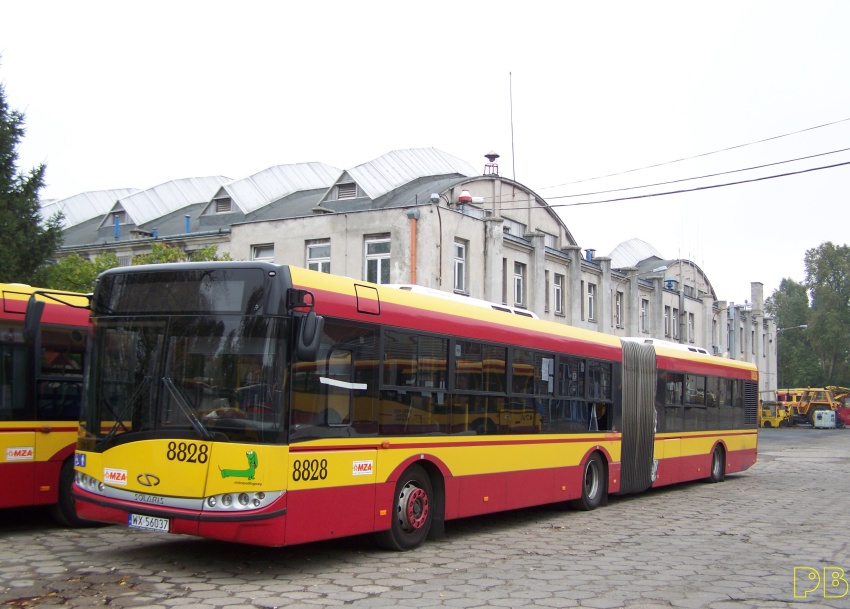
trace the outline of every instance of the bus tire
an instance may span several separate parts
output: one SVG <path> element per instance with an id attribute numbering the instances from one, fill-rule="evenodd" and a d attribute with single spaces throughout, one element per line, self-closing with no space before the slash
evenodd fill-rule
<path id="1" fill-rule="evenodd" d="M 599 453 L 595 453 L 590 456 L 585 464 L 581 481 L 582 491 L 581 498 L 570 502 L 570 507 L 583 511 L 591 511 L 602 505 L 605 500 L 607 492 L 607 483 L 606 468 L 603 460 Z"/>
<path id="2" fill-rule="evenodd" d="M 430 479 L 424 469 L 417 465 L 413 465 L 402 474 L 396 486 L 392 511 L 392 521 L 390 529 L 375 533 L 376 543 L 383 549 L 398 551 L 407 551 L 418 547 L 425 541 L 431 527 L 435 507 L 432 503 L 434 496 Z"/>
<path id="3" fill-rule="evenodd" d="M 710 470 L 710 475 L 708 479 L 709 483 L 717 483 L 725 480 L 725 451 L 722 446 L 717 445 L 712 454 Z"/>
<path id="4" fill-rule="evenodd" d="M 76 511 L 72 495 L 72 489 L 74 478 L 74 468 L 72 459 L 67 459 L 62 465 L 59 478 L 58 499 L 57 503 L 51 506 L 51 515 L 59 524 L 69 527 L 77 527 L 90 526 L 94 524 L 90 521 L 85 520 L 78 517 Z"/>

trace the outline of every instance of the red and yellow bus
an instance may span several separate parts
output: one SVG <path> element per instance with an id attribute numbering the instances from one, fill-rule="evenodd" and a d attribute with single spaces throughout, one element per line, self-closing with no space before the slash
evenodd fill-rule
<path id="1" fill-rule="evenodd" d="M 648 344 L 416 293 L 292 267 L 256 262 L 171 264 L 113 269 L 100 275 L 92 300 L 93 345 L 76 459 L 77 475 L 74 493 L 79 513 L 86 518 L 158 531 L 270 546 L 281 546 L 373 532 L 381 546 L 397 550 L 415 548 L 430 534 L 441 535 L 445 520 L 549 503 L 570 503 L 584 510 L 604 505 L 609 493 L 631 493 L 697 478 L 718 481 L 756 461 L 758 377 L 753 365 L 690 351 L 675 345 Z"/>
<path id="2" fill-rule="evenodd" d="M 71 491 L 74 476 L 73 455 L 77 439 L 84 374 L 83 362 L 89 325 L 88 299 L 82 295 L 41 289 L 19 284 L 0 284 L 3 304 L 0 314 L 0 481 L 0 508 L 49 505 L 58 521 L 67 525 L 82 525 L 75 512 Z"/>

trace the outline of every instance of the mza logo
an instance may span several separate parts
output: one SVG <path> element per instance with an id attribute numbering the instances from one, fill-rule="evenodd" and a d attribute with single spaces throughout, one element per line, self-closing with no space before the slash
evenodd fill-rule
<path id="1" fill-rule="evenodd" d="M 104 471 L 104 482 L 117 485 L 127 486 L 127 471 L 115 469 L 105 468 Z"/>
<path id="2" fill-rule="evenodd" d="M 26 461 L 34 459 L 34 447 L 8 447 L 6 450 L 6 461 Z"/>
<path id="3" fill-rule="evenodd" d="M 372 475 L 373 471 L 373 461 L 369 460 L 365 460 L 361 461 L 354 461 L 353 466 L 352 475 L 356 476 L 361 475 Z"/>
<path id="4" fill-rule="evenodd" d="M 794 568 L 794 598 L 805 598 L 810 594 L 816 595 L 822 586 L 822 597 L 835 599 L 847 596 L 850 589 L 850 584 L 845 577 L 845 572 L 842 568 L 834 566 L 825 566 L 821 571 L 814 567 L 798 566 Z"/>

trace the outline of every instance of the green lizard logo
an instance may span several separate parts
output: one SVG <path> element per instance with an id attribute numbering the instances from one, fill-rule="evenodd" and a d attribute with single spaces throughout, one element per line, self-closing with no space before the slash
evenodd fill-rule
<path id="1" fill-rule="evenodd" d="M 258 458 L 254 450 L 246 451 L 246 455 L 248 462 L 248 468 L 243 470 L 229 469 L 223 469 L 219 468 L 222 478 L 233 477 L 241 477 L 250 480 L 254 480 L 255 471 L 258 466 Z"/>

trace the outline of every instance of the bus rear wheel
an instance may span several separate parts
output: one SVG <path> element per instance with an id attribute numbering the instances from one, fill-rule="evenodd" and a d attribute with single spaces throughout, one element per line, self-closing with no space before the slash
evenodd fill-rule
<path id="1" fill-rule="evenodd" d="M 605 499 L 607 488 L 605 470 L 605 466 L 602 459 L 598 453 L 594 453 L 588 459 L 585 465 L 582 480 L 582 493 L 581 498 L 570 503 L 571 507 L 584 511 L 594 510 L 601 505 Z"/>
<path id="2" fill-rule="evenodd" d="M 717 446 L 714 450 L 712 455 L 710 475 L 708 479 L 710 483 L 717 483 L 725 480 L 725 451 L 721 446 Z"/>
<path id="3" fill-rule="evenodd" d="M 416 464 L 407 469 L 397 483 L 393 502 L 392 523 L 390 529 L 376 533 L 376 542 L 381 548 L 397 551 L 404 551 L 413 549 L 421 545 L 427 537 L 432 524 L 434 507 L 431 503 L 433 496 L 431 481 L 424 469 Z"/>

